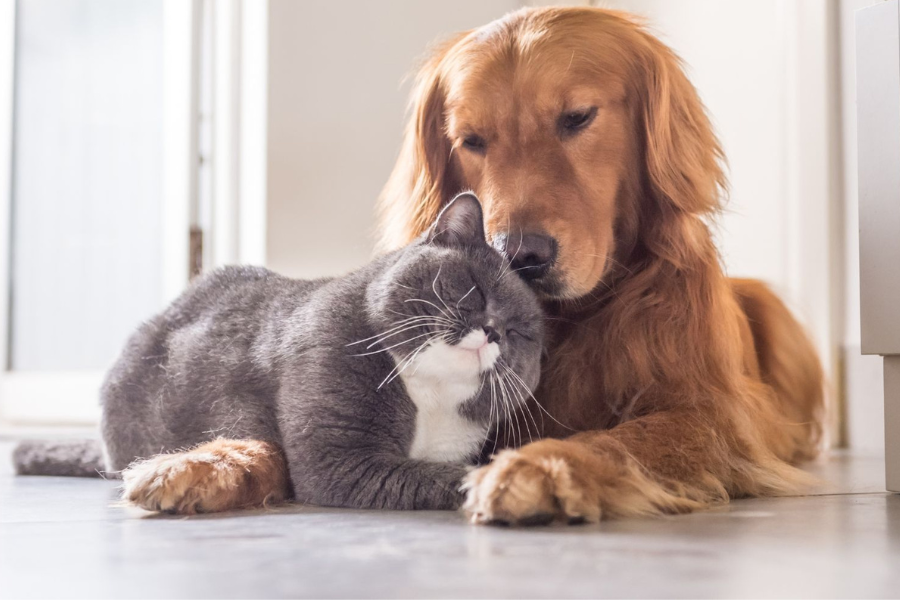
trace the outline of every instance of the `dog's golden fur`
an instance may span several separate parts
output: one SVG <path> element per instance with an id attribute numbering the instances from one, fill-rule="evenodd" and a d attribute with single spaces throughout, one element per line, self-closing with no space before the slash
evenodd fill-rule
<path id="1" fill-rule="evenodd" d="M 290 485 L 287 468 L 281 449 L 270 443 L 250 440 L 232 440 L 220 438 L 185 451 L 158 455 L 148 459 L 134 462 L 123 473 L 123 499 L 146 510 L 186 514 L 208 513 L 278 504 L 291 497 Z"/>
<path id="2" fill-rule="evenodd" d="M 540 290 L 546 300 L 550 346 L 537 399 L 558 422 L 545 418 L 541 441 L 505 451 L 470 477 L 467 509 L 475 521 L 596 520 L 604 516 L 686 511 L 737 496 L 785 493 L 798 488 L 805 476 L 790 464 L 815 456 L 822 436 L 823 373 L 810 341 L 782 303 L 761 282 L 726 278 L 706 220 L 717 213 L 726 183 L 721 149 L 702 104 L 673 52 L 626 14 L 591 8 L 525 9 L 475 31 L 460 34 L 439 47 L 421 69 L 414 90 L 411 118 L 399 159 L 381 200 L 384 247 L 402 246 L 426 229 L 445 202 L 462 189 L 472 189 L 483 200 L 488 234 L 512 230 L 541 231 L 559 240 L 559 255 L 552 272 L 555 285 Z M 560 133 L 560 114 L 596 106 L 596 117 L 574 136 Z M 463 141 L 475 134 L 484 146 L 474 150 Z"/>

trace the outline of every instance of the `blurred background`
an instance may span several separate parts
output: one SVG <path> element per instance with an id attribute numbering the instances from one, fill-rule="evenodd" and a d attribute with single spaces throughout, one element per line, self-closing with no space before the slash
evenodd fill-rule
<path id="1" fill-rule="evenodd" d="M 410 75 L 430 44 L 453 32 L 480 26 L 524 5 L 546 4 L 515 0 L 267 0 L 0 0 L 0 432 L 92 425 L 98 417 L 97 390 L 103 374 L 134 327 L 178 295 L 193 274 L 229 263 L 257 263 L 298 278 L 342 273 L 367 261 L 373 253 L 374 203 L 396 159 L 404 123 Z M 860 356 L 854 77 L 854 11 L 878 0 L 608 0 L 592 4 L 635 12 L 683 57 L 688 73 L 712 115 L 729 160 L 731 189 L 727 212 L 715 226 L 728 274 L 765 279 L 779 291 L 812 333 L 829 374 L 835 406 L 834 443 L 874 452 L 883 449 L 881 359 Z"/>

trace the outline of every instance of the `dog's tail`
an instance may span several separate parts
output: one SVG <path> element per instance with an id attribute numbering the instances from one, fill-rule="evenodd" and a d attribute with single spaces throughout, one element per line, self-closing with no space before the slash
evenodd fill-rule
<path id="1" fill-rule="evenodd" d="M 778 297 L 763 282 L 747 279 L 731 279 L 732 286 L 748 319 L 763 381 L 772 387 L 779 411 L 783 417 L 783 425 L 789 428 L 794 441 L 792 453 L 782 458 L 791 462 L 813 459 L 825 446 L 825 426 L 827 419 L 825 397 L 825 381 L 824 374 L 816 349 L 802 326 Z"/>
<path id="2" fill-rule="evenodd" d="M 106 469 L 101 441 L 97 440 L 49 441 L 30 440 L 20 442 L 13 451 L 13 461 L 16 473 L 22 475 L 66 476 L 81 477 L 103 477 L 103 473 Z"/>

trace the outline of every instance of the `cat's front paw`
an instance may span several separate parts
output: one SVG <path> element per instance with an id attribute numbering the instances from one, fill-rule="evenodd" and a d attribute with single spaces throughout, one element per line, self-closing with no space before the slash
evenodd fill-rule
<path id="1" fill-rule="evenodd" d="M 285 499 L 285 478 L 279 456 L 273 456 L 264 443 L 251 441 L 217 440 L 185 452 L 158 455 L 149 459 L 133 462 L 122 474 L 124 499 L 146 510 L 185 514 L 216 512 L 280 502 Z"/>

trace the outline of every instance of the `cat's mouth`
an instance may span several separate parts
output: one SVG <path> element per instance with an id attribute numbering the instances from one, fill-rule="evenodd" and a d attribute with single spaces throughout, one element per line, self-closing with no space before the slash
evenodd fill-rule
<path id="1" fill-rule="evenodd" d="M 491 370 L 494 366 L 500 354 L 499 344 L 489 339 L 489 335 L 483 330 L 479 329 L 475 329 L 466 334 L 454 347 L 467 353 L 478 363 L 479 372 L 485 372 Z"/>

